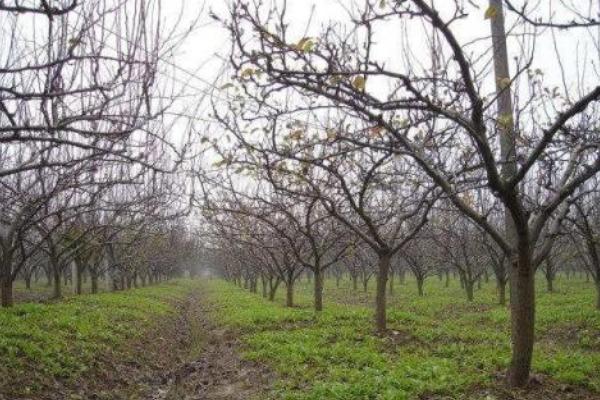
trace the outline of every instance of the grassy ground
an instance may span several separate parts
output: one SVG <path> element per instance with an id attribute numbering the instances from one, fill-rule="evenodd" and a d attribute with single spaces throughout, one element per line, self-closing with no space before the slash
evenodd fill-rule
<path id="1" fill-rule="evenodd" d="M 394 295 L 390 297 L 389 316 L 390 335 L 383 337 L 373 335 L 370 304 L 373 294 L 353 291 L 347 281 L 338 289 L 332 281 L 326 282 L 325 311 L 317 317 L 311 309 L 311 285 L 306 281 L 297 287 L 296 299 L 299 306 L 292 309 L 283 307 L 282 289 L 275 303 L 221 281 L 210 281 L 206 288 L 213 306 L 214 316 L 223 325 L 239 330 L 246 345 L 245 357 L 267 363 L 281 378 L 272 392 L 273 399 L 344 399 L 479 399 L 522 398 L 514 393 L 504 393 L 501 382 L 510 354 L 508 309 L 497 305 L 492 281 L 477 292 L 475 302 L 468 303 L 457 281 L 453 281 L 448 289 L 435 277 L 426 282 L 426 297 L 418 298 L 414 281 L 396 287 Z M 531 398 L 581 399 L 600 398 L 600 312 L 594 309 L 595 293 L 592 284 L 579 280 L 558 280 L 555 293 L 546 293 L 540 278 L 537 313 L 537 340 L 534 358 L 534 369 L 541 388 Z"/>
<path id="2" fill-rule="evenodd" d="M 129 340 L 144 335 L 163 317 L 174 313 L 174 304 L 187 296 L 198 284 L 191 281 L 176 281 L 156 286 L 120 292 L 71 297 L 61 302 L 50 304 L 23 303 L 9 309 L 0 310 L 0 393 L 35 393 L 54 380 L 75 380 L 87 370 L 96 358 L 103 354 L 123 355 L 126 350 L 122 345 Z"/>

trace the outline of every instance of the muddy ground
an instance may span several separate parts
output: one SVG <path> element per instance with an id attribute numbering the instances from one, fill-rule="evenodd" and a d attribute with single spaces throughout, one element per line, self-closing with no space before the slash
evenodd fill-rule
<path id="1" fill-rule="evenodd" d="M 184 301 L 176 305 L 177 312 L 159 323 L 155 329 L 142 337 L 127 343 L 124 357 L 121 349 L 118 355 L 109 353 L 100 355 L 87 372 L 75 381 L 61 381 L 45 382 L 43 390 L 30 397 L 21 398 L 30 400 L 230 400 L 248 400 L 262 396 L 273 376 L 261 365 L 240 359 L 240 342 L 233 332 L 218 328 L 208 319 L 200 293 L 194 292 Z"/>

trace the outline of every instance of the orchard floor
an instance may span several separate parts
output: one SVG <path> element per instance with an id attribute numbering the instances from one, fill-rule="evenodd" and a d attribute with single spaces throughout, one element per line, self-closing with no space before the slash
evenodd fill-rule
<path id="1" fill-rule="evenodd" d="M 338 288 L 333 280 L 325 282 L 325 311 L 317 315 L 312 309 L 312 286 L 306 280 L 297 285 L 294 308 L 284 308 L 285 289 L 281 287 L 275 302 L 266 301 L 261 296 L 219 280 L 207 281 L 203 290 L 209 302 L 210 318 L 224 329 L 236 332 L 243 344 L 243 358 L 265 365 L 279 377 L 268 393 L 260 399 L 311 400 L 471 399 L 476 400 L 540 399 L 600 399 L 600 311 L 594 310 L 595 294 L 593 285 L 583 280 L 558 279 L 555 293 L 546 293 L 542 278 L 538 286 L 536 342 L 532 383 L 527 391 L 512 391 L 505 388 L 504 375 L 510 357 L 509 322 L 507 308 L 497 305 L 494 285 L 491 281 L 475 292 L 475 302 L 469 303 L 456 280 L 447 288 L 436 278 L 430 278 L 425 285 L 425 297 L 418 297 L 415 283 L 411 281 L 395 286 L 388 308 L 389 333 L 383 337 L 373 334 L 371 303 L 373 288 L 369 287 L 368 292 L 354 291 L 347 280 Z"/>
<path id="2" fill-rule="evenodd" d="M 203 400 L 391 400 L 414 399 L 429 400 L 470 399 L 475 400 L 600 399 L 600 313 L 594 309 L 595 293 L 592 284 L 579 280 L 558 280 L 555 293 L 546 293 L 541 280 L 538 292 L 537 335 L 533 380 L 527 391 L 507 391 L 502 380 L 510 355 L 508 314 L 506 308 L 496 304 L 493 282 L 483 285 L 469 304 L 456 280 L 447 288 L 435 277 L 426 282 L 425 297 L 418 297 L 415 282 L 398 283 L 389 299 L 389 333 L 379 337 L 372 330 L 372 287 L 355 291 L 347 280 L 338 288 L 332 279 L 325 284 L 325 311 L 317 315 L 312 309 L 312 283 L 303 280 L 296 286 L 296 308 L 283 307 L 285 291 L 281 287 L 274 303 L 222 280 L 182 280 L 130 291 L 70 297 L 61 302 L 46 304 L 25 303 L 0 312 L 0 400 L 26 399 L 53 400 Z"/>
<path id="3" fill-rule="evenodd" d="M 239 357 L 239 342 L 231 331 L 216 326 L 207 318 L 206 303 L 203 299 L 204 285 L 196 281 L 182 280 L 129 291 L 72 297 L 52 304 L 20 304 L 11 309 L 0 311 L 0 400 L 29 399 L 34 400 L 201 400 L 246 400 L 259 395 L 270 379 L 269 373 L 255 362 L 243 360 Z"/>

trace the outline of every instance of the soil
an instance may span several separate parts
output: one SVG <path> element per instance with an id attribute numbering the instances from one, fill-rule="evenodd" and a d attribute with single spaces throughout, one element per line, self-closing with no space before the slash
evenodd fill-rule
<path id="1" fill-rule="evenodd" d="M 0 400 L 16 399 L 39 400 L 229 400 L 249 400 L 265 392 L 273 376 L 266 368 L 256 363 L 244 360 L 240 356 L 241 344 L 235 333 L 218 327 L 211 322 L 203 305 L 201 293 L 194 292 L 184 301 L 176 304 L 176 313 L 158 323 L 155 329 L 142 337 L 126 344 L 125 357 L 122 350 L 100 355 L 87 372 L 74 381 L 41 381 L 41 389 L 28 397 L 0 396 Z"/>
<path id="2" fill-rule="evenodd" d="M 585 388 L 559 383 L 546 376 L 539 374 L 532 375 L 528 386 L 522 389 L 510 389 L 506 387 L 504 376 L 499 374 L 495 383 L 485 387 L 481 386 L 473 386 L 464 394 L 458 397 L 451 397 L 433 394 L 425 394 L 419 397 L 419 400 L 527 400 L 600 400 L 600 395 Z"/>

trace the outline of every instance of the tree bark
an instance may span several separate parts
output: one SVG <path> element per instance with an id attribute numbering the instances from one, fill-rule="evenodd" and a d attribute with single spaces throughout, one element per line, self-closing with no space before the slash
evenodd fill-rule
<path id="1" fill-rule="evenodd" d="M 13 283 L 11 277 L 4 274 L 0 277 L 1 307 L 12 307 L 14 303 L 13 296 Z"/>
<path id="2" fill-rule="evenodd" d="M 513 262 L 511 274 L 511 325 L 512 357 L 508 377 L 509 384 L 514 387 L 521 387 L 527 385 L 530 373 L 534 342 L 535 300 L 535 274 L 531 264 L 531 259 L 529 254 L 522 254 L 527 251 L 522 249 L 518 259 Z"/>
<path id="3" fill-rule="evenodd" d="M 465 279 L 465 289 L 468 301 L 471 302 L 474 300 L 474 286 L 475 282 Z"/>
<path id="4" fill-rule="evenodd" d="M 280 283 L 280 281 L 275 281 L 277 282 L 273 283 L 273 278 L 270 278 L 269 283 L 269 301 L 274 301 L 276 293 Z"/>
<path id="5" fill-rule="evenodd" d="M 504 281 L 497 281 L 498 297 L 498 301 L 499 305 L 505 306 L 506 304 L 506 282 Z"/>
<path id="6" fill-rule="evenodd" d="M 78 265 L 75 266 L 76 278 L 75 276 L 76 282 L 75 280 L 76 288 L 76 294 L 80 295 L 82 294 L 83 276 L 83 268 Z"/>
<path id="7" fill-rule="evenodd" d="M 424 279 L 419 277 L 417 277 L 417 285 L 419 298 L 424 296 L 424 289 L 423 291 L 424 284 Z"/>
<path id="8" fill-rule="evenodd" d="M 596 290 L 597 298 L 596 305 L 596 309 L 600 311 L 600 279 L 597 279 L 595 283 L 596 283 Z"/>
<path id="9" fill-rule="evenodd" d="M 385 332 L 387 327 L 386 322 L 386 290 L 391 258 L 389 254 L 380 254 L 379 256 L 378 271 L 376 283 L 375 315 L 375 320 L 376 330 L 380 333 Z"/>
<path id="10" fill-rule="evenodd" d="M 98 274 L 95 272 L 91 271 L 90 273 L 91 287 L 91 293 L 94 294 L 98 293 Z"/>
<path id="11" fill-rule="evenodd" d="M 314 305 L 315 311 L 319 312 L 323 310 L 323 273 L 320 268 L 321 267 L 316 266 L 314 270 Z"/>
<path id="12" fill-rule="evenodd" d="M 53 267 L 53 298 L 55 299 L 59 299 L 62 297 L 61 278 L 60 269 L 56 267 Z"/>
<path id="13" fill-rule="evenodd" d="M 547 292 L 551 293 L 554 292 L 553 282 L 553 278 L 547 274 L 546 273 L 547 288 Z"/>
<path id="14" fill-rule="evenodd" d="M 450 285 L 450 274 L 448 270 L 447 269 L 445 273 L 446 277 L 445 282 L 445 286 L 447 289 Z"/>
<path id="15" fill-rule="evenodd" d="M 505 207 L 504 211 L 505 229 L 508 242 L 516 247 L 516 253 L 511 263 L 510 278 L 511 302 L 511 323 L 512 357 L 508 374 L 508 382 L 511 387 L 522 387 L 528 384 L 534 343 L 535 293 L 535 275 L 532 263 L 532 257 L 527 230 L 527 221 L 514 221 L 513 212 L 517 212 L 514 205 L 509 209 L 509 202 L 518 202 L 518 187 L 504 194 Z M 493 49 L 493 57 L 498 109 L 498 120 L 503 119 L 499 131 L 502 168 L 502 178 L 508 181 L 515 176 L 517 169 L 516 156 L 516 133 L 514 127 L 514 120 L 510 85 L 506 83 L 511 80 L 508 61 L 507 39 L 504 18 L 504 6 L 502 0 L 489 0 L 489 7 L 494 8 L 494 16 L 490 17 Z"/>
<path id="16" fill-rule="evenodd" d="M 292 282 L 288 282 L 286 286 L 286 306 L 289 307 L 293 307 L 294 305 L 294 283 Z"/>

